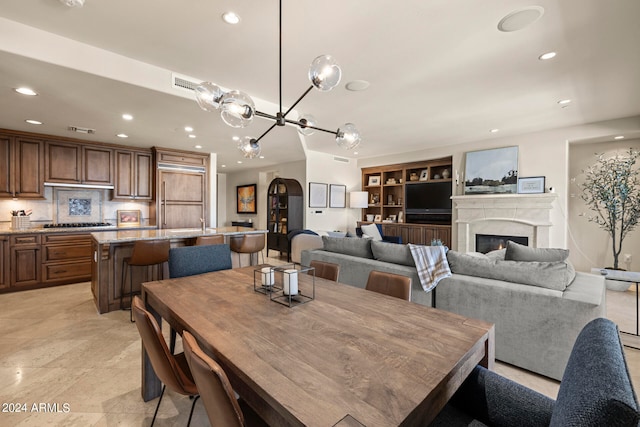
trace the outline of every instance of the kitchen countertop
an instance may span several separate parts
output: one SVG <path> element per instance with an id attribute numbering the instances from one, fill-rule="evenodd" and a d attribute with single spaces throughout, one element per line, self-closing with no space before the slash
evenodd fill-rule
<path id="1" fill-rule="evenodd" d="M 30 228 L 24 229 L 13 229 L 8 225 L 4 226 L 0 224 L 0 234 L 22 234 L 45 233 L 56 233 L 83 232 L 110 231 L 114 232 L 125 229 L 114 225 L 110 226 L 83 227 L 68 227 L 44 228 L 43 225 L 35 225 Z M 134 229 L 139 230 L 147 230 L 156 229 L 156 226 L 141 226 Z M 131 231 L 131 227 L 127 227 L 126 230 Z"/>
<path id="2" fill-rule="evenodd" d="M 260 234 L 266 234 L 268 230 L 257 230 L 253 228 L 245 227 L 233 226 L 231 227 L 206 228 L 204 232 L 201 228 L 173 229 L 145 229 L 125 230 L 121 228 L 116 231 L 106 231 L 92 232 L 91 234 L 94 240 L 99 244 L 130 242 L 141 240 L 172 239 L 193 238 L 193 237 L 220 234 L 225 235 Z"/>

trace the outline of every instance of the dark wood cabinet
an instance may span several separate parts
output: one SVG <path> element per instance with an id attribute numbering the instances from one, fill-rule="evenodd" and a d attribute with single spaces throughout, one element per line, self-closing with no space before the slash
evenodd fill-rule
<path id="1" fill-rule="evenodd" d="M 269 184 L 267 195 L 267 213 L 268 211 L 267 224 L 268 231 L 267 240 L 267 254 L 270 249 L 289 254 L 290 250 L 287 235 L 290 231 L 302 229 L 303 225 L 303 192 L 300 183 L 294 179 L 280 178 L 276 178 Z"/>
<path id="2" fill-rule="evenodd" d="M 439 240 L 446 246 L 451 247 L 451 225 L 425 224 L 390 223 L 389 223 L 381 223 L 383 235 L 391 236 L 400 236 L 403 244 L 430 245 L 433 240 Z M 358 227 L 368 222 L 357 222 Z"/>
<path id="3" fill-rule="evenodd" d="M 5 135 L 0 134 L 0 198 L 34 198 L 39 199 L 44 198 L 44 142 L 41 140 L 17 136 Z"/>
<path id="4" fill-rule="evenodd" d="M 10 286 L 10 267 L 9 244 L 9 240 L 8 236 L 0 236 L 0 289 L 4 289 Z"/>
<path id="5" fill-rule="evenodd" d="M 114 182 L 114 156 L 112 148 L 98 146 L 52 141 L 46 141 L 46 155 L 45 182 L 59 183 L 112 186 Z"/>
<path id="6" fill-rule="evenodd" d="M 152 155 L 150 151 L 115 150 L 115 179 L 113 195 L 113 200 L 152 200 L 153 196 L 152 192 L 153 186 L 153 168 Z"/>
<path id="7" fill-rule="evenodd" d="M 42 249 L 43 250 L 42 269 L 43 283 L 50 284 L 77 283 L 78 282 L 87 281 L 91 279 L 91 262 L 92 258 L 91 241 L 91 235 L 88 233 L 70 234 L 66 233 L 58 233 L 56 234 L 48 234 L 43 236 Z"/>
<path id="8" fill-rule="evenodd" d="M 152 212 L 151 217 L 155 216 L 159 228 L 194 228 L 202 226 L 201 218 L 207 219 L 208 155 L 174 150 L 154 148 L 156 161 L 157 176 L 155 214 Z"/>
<path id="9" fill-rule="evenodd" d="M 32 234 L 22 234 L 10 236 L 10 258 L 11 274 L 10 287 L 16 287 L 27 286 L 40 284 L 41 280 L 41 252 L 40 235 Z"/>

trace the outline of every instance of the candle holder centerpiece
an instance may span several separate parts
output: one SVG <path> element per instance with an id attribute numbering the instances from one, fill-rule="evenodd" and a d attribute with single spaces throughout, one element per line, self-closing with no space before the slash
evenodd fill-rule
<path id="1" fill-rule="evenodd" d="M 272 290 L 269 294 L 272 301 L 291 307 L 312 301 L 315 297 L 315 268 L 302 266 L 294 264 L 288 264 L 273 268 L 274 278 Z"/>
<path id="2" fill-rule="evenodd" d="M 264 264 L 257 266 L 254 270 L 254 291 L 259 293 L 268 294 L 283 289 L 275 285 L 275 267 L 268 264 Z"/>

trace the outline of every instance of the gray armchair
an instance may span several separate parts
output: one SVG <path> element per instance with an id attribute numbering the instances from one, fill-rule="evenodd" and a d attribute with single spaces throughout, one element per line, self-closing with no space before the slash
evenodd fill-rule
<path id="1" fill-rule="evenodd" d="M 638 426 L 640 415 L 637 399 L 631 383 L 617 327 L 613 322 L 599 317 L 587 324 L 577 338 L 564 373 L 556 401 L 498 375 L 481 367 L 476 367 L 460 389 L 430 426 L 497 426 L 508 427 L 549 426 L 553 427 Z"/>

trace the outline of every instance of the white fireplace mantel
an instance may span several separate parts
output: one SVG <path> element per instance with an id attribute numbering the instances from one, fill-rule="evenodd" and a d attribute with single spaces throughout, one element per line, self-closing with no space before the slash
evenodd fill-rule
<path id="1" fill-rule="evenodd" d="M 540 194 L 496 194 L 453 196 L 452 199 L 456 213 L 456 220 L 458 240 L 458 250 L 462 252 L 475 252 L 475 234 L 511 235 L 528 237 L 530 247 L 549 247 L 552 223 L 551 216 L 553 205 L 557 198 L 556 193 L 542 193 Z"/>

